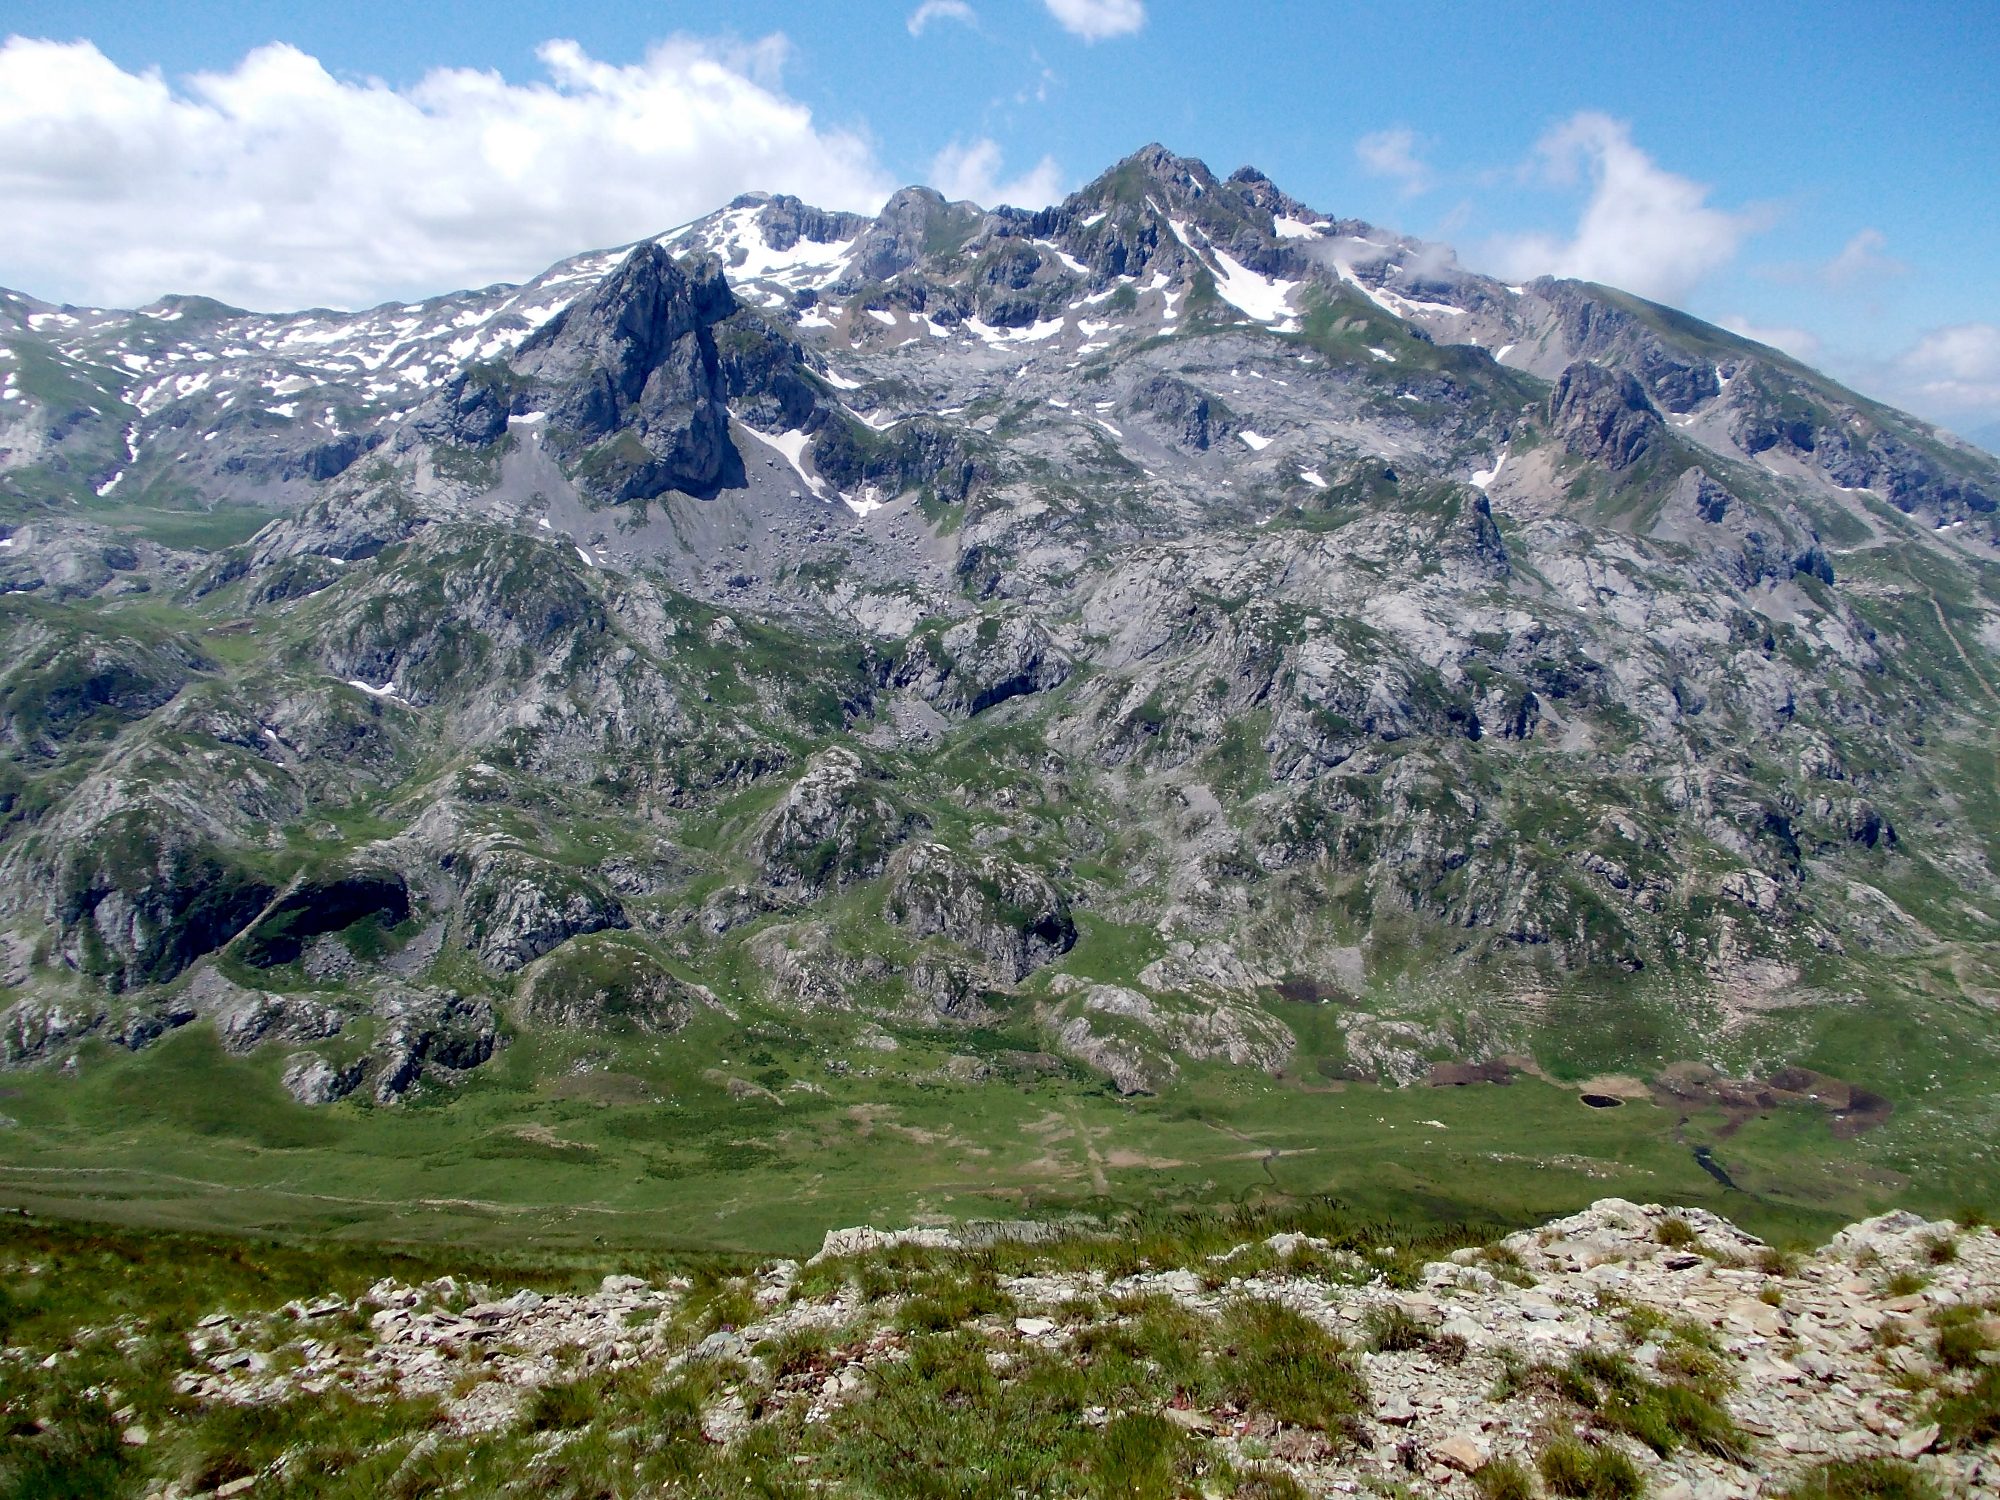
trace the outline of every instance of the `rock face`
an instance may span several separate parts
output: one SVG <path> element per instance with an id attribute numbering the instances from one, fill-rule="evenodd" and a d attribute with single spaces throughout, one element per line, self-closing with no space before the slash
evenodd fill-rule
<path id="1" fill-rule="evenodd" d="M 497 1019 L 490 1003 L 448 991 L 408 991 L 389 993 L 379 1005 L 380 1027 L 372 1068 L 374 1097 L 381 1103 L 392 1102 L 410 1091 L 426 1074 L 436 1070 L 460 1071 L 478 1067 L 491 1057 L 497 1039 Z"/>
<path id="2" fill-rule="evenodd" d="M 1557 382 L 1549 402 L 1549 420 L 1557 437 L 1572 455 L 1603 463 L 1614 474 L 1633 467 L 1657 445 L 1664 425 L 1636 377 L 1585 361 L 1568 367 Z"/>
<path id="3" fill-rule="evenodd" d="M 333 1103 L 353 1092 L 366 1077 L 367 1059 L 361 1059 L 341 1067 L 318 1055 L 309 1052 L 295 1054 L 288 1059 L 281 1080 L 286 1092 L 299 1103 L 311 1106 Z"/>
<path id="4" fill-rule="evenodd" d="M 1159 376 L 1146 383 L 1133 397 L 1133 406 L 1157 419 L 1179 446 L 1198 452 L 1206 452 L 1214 444 L 1236 435 L 1241 425 L 1219 402 L 1186 381 L 1169 376 Z"/>
<path id="5" fill-rule="evenodd" d="M 596 289 L 569 305 L 525 341 L 509 365 L 475 367 L 455 378 L 419 422 L 417 430 L 463 446 L 484 447 L 504 437 L 513 418 L 546 425 L 551 444 L 572 464 L 588 492 L 613 502 L 649 498 L 669 489 L 710 492 L 741 465 L 729 437 L 726 399 L 713 328 L 737 309 L 719 264 L 705 261 L 685 270 L 657 243 L 642 244 Z"/>
<path id="6" fill-rule="evenodd" d="M 1068 679 L 1073 665 L 1040 623 L 1026 616 L 987 616 L 955 625 L 935 638 L 918 637 L 896 672 L 896 683 L 910 688 L 942 711 L 970 717 L 1012 698 L 1055 689 Z"/>
<path id="7" fill-rule="evenodd" d="M 525 1394 L 586 1369 L 664 1385 L 715 1360 L 733 1361 L 731 1390 L 704 1408 L 705 1460 L 803 1414 L 799 1456 L 811 1463 L 821 1439 L 858 1444 L 879 1383 L 906 1369 L 917 1335 L 898 1330 L 899 1312 L 929 1313 L 909 1272 L 926 1269 L 925 1292 L 965 1275 L 964 1254 L 1004 1244 L 1011 1269 L 983 1287 L 984 1313 L 945 1327 L 978 1350 L 1000 1398 L 1035 1374 L 1098 1359 L 1154 1308 L 1172 1311 L 1179 1389 L 1145 1393 L 1131 1411 L 1052 1409 L 1080 1426 L 1154 1414 L 1188 1444 L 1189 1464 L 1247 1466 L 1316 1494 L 1382 1491 L 1443 1497 L 1528 1485 L 1539 1468 L 1560 1494 L 1567 1462 L 1622 1463 L 1648 1495 L 1692 1497 L 1794 1493 L 1833 1465 L 1860 1466 L 1891 1493 L 1986 1494 L 2000 1482 L 1992 1449 L 1955 1418 L 1932 1420 L 1933 1399 L 1974 1386 L 2000 1336 L 1989 1306 L 2000 1290 L 2000 1237 L 1902 1212 L 1851 1226 L 1818 1252 L 1781 1256 L 1712 1213 L 1606 1199 L 1577 1214 L 1427 1264 L 1395 1268 L 1307 1233 L 1283 1232 L 1203 1256 L 1157 1245 L 1145 1268 L 1122 1275 L 1078 1271 L 1035 1246 L 1095 1230 L 1037 1223 L 831 1230 L 809 1267 L 778 1260 L 737 1278 L 751 1321 L 692 1343 L 678 1333 L 691 1282 L 612 1275 L 594 1292 L 508 1294 L 446 1276 L 419 1287 L 384 1278 L 359 1298 L 294 1303 L 267 1321 L 238 1311 L 202 1319 L 177 1390 L 192 1399 L 254 1407 L 336 1388 L 368 1401 L 436 1395 L 459 1442 L 513 1427 Z M 1346 1381 L 1354 1409 L 1335 1423 L 1216 1395 L 1242 1358 L 1228 1331 L 1273 1306 L 1289 1309 L 1324 1352 L 1318 1379 Z M 805 1372 L 768 1363 L 757 1351 L 804 1339 L 832 1354 Z M 349 1312 L 367 1320 L 363 1337 L 325 1340 L 318 1319 Z M 1899 1275 L 1926 1283 L 1914 1294 L 1889 1288 Z"/>
<path id="8" fill-rule="evenodd" d="M 172 979 L 198 958 L 226 943 L 271 900 L 274 889 L 262 875 L 178 822 L 147 809 L 136 808 L 102 826 L 86 841 L 66 842 L 59 852 L 51 900 L 69 965 L 99 978 L 113 991 Z"/>

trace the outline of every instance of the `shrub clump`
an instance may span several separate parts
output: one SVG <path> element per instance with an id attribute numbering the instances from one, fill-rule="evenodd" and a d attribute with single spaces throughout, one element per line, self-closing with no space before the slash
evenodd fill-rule
<path id="1" fill-rule="evenodd" d="M 1225 1319 L 1223 1375 L 1229 1397 L 1290 1424 L 1344 1435 L 1369 1402 L 1367 1383 L 1340 1340 L 1297 1311 L 1276 1302 L 1259 1299 L 1237 1304 Z"/>
<path id="2" fill-rule="evenodd" d="M 1538 1467 L 1550 1494 L 1570 1500 L 1638 1500 L 1644 1493 L 1644 1479 L 1630 1458 L 1616 1449 L 1562 1437 L 1548 1444 L 1538 1457 Z"/>

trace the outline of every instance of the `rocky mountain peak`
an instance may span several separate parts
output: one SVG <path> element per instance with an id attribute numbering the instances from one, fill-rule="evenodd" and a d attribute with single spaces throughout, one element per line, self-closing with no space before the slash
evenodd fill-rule
<path id="1" fill-rule="evenodd" d="M 407 916 L 314 935 L 264 986 L 309 995 L 330 972 L 378 1019 L 401 984 L 577 1023 L 592 1007 L 664 1021 L 697 1002 L 653 973 L 730 977 L 747 1024 L 802 1006 L 944 1028 L 982 1011 L 1121 1090 L 1167 1089 L 1190 1061 L 1413 1087 L 1436 1065 L 1589 1055 L 1594 1070 L 1816 1055 L 1829 997 L 1860 987 L 1895 1025 L 1933 998 L 1898 976 L 1908 953 L 1960 948 L 1978 976 L 2000 921 L 2000 843 L 1973 785 L 1996 712 L 2000 469 L 1765 348 L 1617 290 L 1564 280 L 1505 286 L 1418 242 L 1316 214 L 1250 167 L 1224 178 L 1154 145 L 1048 210 L 987 209 L 910 187 L 870 220 L 756 194 L 647 244 L 575 256 L 529 283 L 344 314 L 248 315 L 172 301 L 137 314 L 0 300 L 0 590 L 11 596 L 0 697 L 0 972 L 38 1059 L 91 1035 L 143 1044 L 191 1020 L 178 995 L 310 867 L 391 865 L 406 882 Z M 1966 1075 L 1936 1093 L 1902 1054 L 1861 1065 L 1838 1097 L 1893 1098 L 1927 1140 L 1977 1090 Z M 1599 1026 L 1582 1007 L 1609 979 L 1622 1008 L 1664 1019 L 1690 994 L 1736 1018 L 1718 1035 Z M 1991 1020 L 1972 1006 L 1926 1012 L 1955 1057 L 1992 1045 Z M 1439 953 L 1451 984 L 1417 996 L 1393 980 L 1417 950 Z M 1338 992 L 1340 1026 L 1296 1008 Z M 315 1098 L 356 1061 L 335 1047 Z"/>
<path id="2" fill-rule="evenodd" d="M 983 217 L 978 206 L 968 202 L 948 203 L 942 194 L 929 187 L 913 186 L 900 189 L 890 198 L 858 243 L 854 271 L 864 281 L 884 281 L 915 265 L 927 255 L 941 253 L 961 245 Z"/>
<path id="3" fill-rule="evenodd" d="M 740 462 L 728 440 L 727 391 L 712 329 L 738 309 L 718 258 L 700 254 L 683 265 L 657 242 L 636 247 L 604 280 L 537 329 L 508 362 L 471 367 L 455 376 L 410 426 L 417 437 L 478 448 L 497 442 L 514 422 L 537 428 L 534 437 L 574 468 L 580 484 L 605 500 L 643 499 L 673 487 L 693 494 L 711 489 Z"/>
<path id="4" fill-rule="evenodd" d="M 1167 206 L 1177 207 L 1214 189 L 1219 184 L 1213 172 L 1199 159 L 1179 156 L 1155 141 L 1146 145 L 1122 160 L 1083 191 L 1086 196 L 1104 196 L 1093 191 L 1101 186 L 1116 190 L 1138 183 L 1158 191 Z"/>
<path id="5" fill-rule="evenodd" d="M 604 281 L 549 320 L 523 343 L 516 358 L 520 368 L 592 363 L 602 367 L 629 399 L 676 341 L 727 317 L 737 306 L 719 259 L 704 255 L 684 267 L 662 246 L 650 241 L 637 246 Z"/>

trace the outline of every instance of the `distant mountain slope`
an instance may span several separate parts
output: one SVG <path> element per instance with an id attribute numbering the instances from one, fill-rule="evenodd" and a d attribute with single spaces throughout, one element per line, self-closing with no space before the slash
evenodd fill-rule
<path id="1" fill-rule="evenodd" d="M 0 446 L 4 908 L 10 1061 L 62 1060 L 93 1038 L 137 1048 L 200 1017 L 243 1052 L 278 1044 L 295 1098 L 394 1097 L 480 1069 L 512 1035 L 670 1033 L 712 1008 L 1009 1034 L 1136 1096 L 1211 1065 L 1408 1083 L 1441 1064 L 1765 1067 L 1851 1046 L 1855 998 L 1928 1021 L 1973 1077 L 1992 1060 L 2000 891 L 1994 748 L 2000 717 L 2000 462 L 1769 349 L 1614 289 L 1549 278 L 1511 287 L 1459 268 L 1446 251 L 1308 208 L 1248 168 L 1229 177 L 1149 146 L 1052 209 L 988 211 L 912 187 L 871 220 L 756 194 L 660 239 L 563 263 L 535 281 L 361 313 L 259 317 L 184 298 L 125 314 L 6 299 Z M 1919 1083 L 1900 1052 L 1868 1086 L 1900 1097 Z M 226 533 L 246 505 L 272 518 L 245 541 Z"/>

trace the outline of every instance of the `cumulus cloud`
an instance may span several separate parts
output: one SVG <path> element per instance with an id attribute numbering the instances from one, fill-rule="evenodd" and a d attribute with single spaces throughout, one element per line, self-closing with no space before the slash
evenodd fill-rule
<path id="1" fill-rule="evenodd" d="M 930 181 L 948 200 L 968 199 L 987 207 L 1007 205 L 1034 209 L 1048 205 L 1064 194 L 1064 175 L 1054 159 L 1045 155 L 1032 169 L 1007 181 L 999 180 L 1003 157 L 1000 146 L 988 137 L 965 144 L 954 142 L 936 155 L 930 168 Z"/>
<path id="2" fill-rule="evenodd" d="M 1937 328 L 1923 335 L 1896 360 L 1896 373 L 1924 404 L 1943 409 L 1992 415 L 2000 413 L 2000 325 L 1975 322 Z"/>
<path id="3" fill-rule="evenodd" d="M 1417 155 L 1418 142 L 1413 130 L 1398 127 L 1374 132 L 1363 137 L 1356 143 L 1355 153 L 1364 170 L 1373 175 L 1399 180 L 1403 196 L 1416 196 L 1428 190 L 1432 180 L 1431 168 Z"/>
<path id="4" fill-rule="evenodd" d="M 1088 43 L 1136 33 L 1144 26 L 1146 16 L 1143 0 L 1044 0 L 1045 7 L 1053 18 L 1067 31 Z"/>
<path id="5" fill-rule="evenodd" d="M 1537 234 L 1503 237 L 1488 252 L 1505 274 L 1515 277 L 1554 274 L 1605 282 L 1652 298 L 1675 300 L 1734 257 L 1744 238 L 1758 226 L 1755 215 L 1728 212 L 1710 205 L 1708 187 L 1667 171 L 1632 141 L 1627 124 L 1600 113 L 1582 112 L 1546 134 L 1536 148 L 1536 168 L 1543 180 L 1563 186 L 1587 175 L 1592 188 L 1572 236 Z"/>
<path id="6" fill-rule="evenodd" d="M 10 38 L 0 49 L 0 254 L 0 279 L 38 296 L 132 305 L 168 291 L 200 292 L 257 308 L 351 305 L 527 276 L 570 253 L 640 238 L 713 209 L 745 189 L 792 191 L 826 207 L 874 211 L 893 187 L 862 135 L 821 124 L 782 88 L 788 43 L 775 36 L 741 45 L 674 37 L 629 66 L 598 62 L 572 41 L 548 41 L 538 53 L 546 78 L 517 85 L 492 72 L 440 68 L 407 88 L 331 76 L 316 59 L 286 44 L 258 47 L 229 72 L 196 75 L 177 87 L 156 71 L 126 72 L 90 44 Z"/>
<path id="7" fill-rule="evenodd" d="M 1860 282 L 1872 282 L 1904 275 L 1910 270 L 1907 264 L 1886 254 L 1887 241 L 1881 230 L 1866 228 L 1856 233 L 1839 253 L 1820 269 L 1820 278 L 1833 287 L 1844 287 Z"/>
<path id="8" fill-rule="evenodd" d="M 1760 325 L 1739 314 L 1721 319 L 1721 326 L 1748 339 L 1776 348 L 1801 360 L 1811 362 L 1819 358 L 1823 348 L 1820 338 L 1808 330 L 1782 325 Z"/>
<path id="9" fill-rule="evenodd" d="M 969 26 L 976 26 L 977 16 L 971 5 L 962 0 L 923 0 L 905 21 L 911 37 L 920 37 L 932 21 L 949 20 Z"/>

